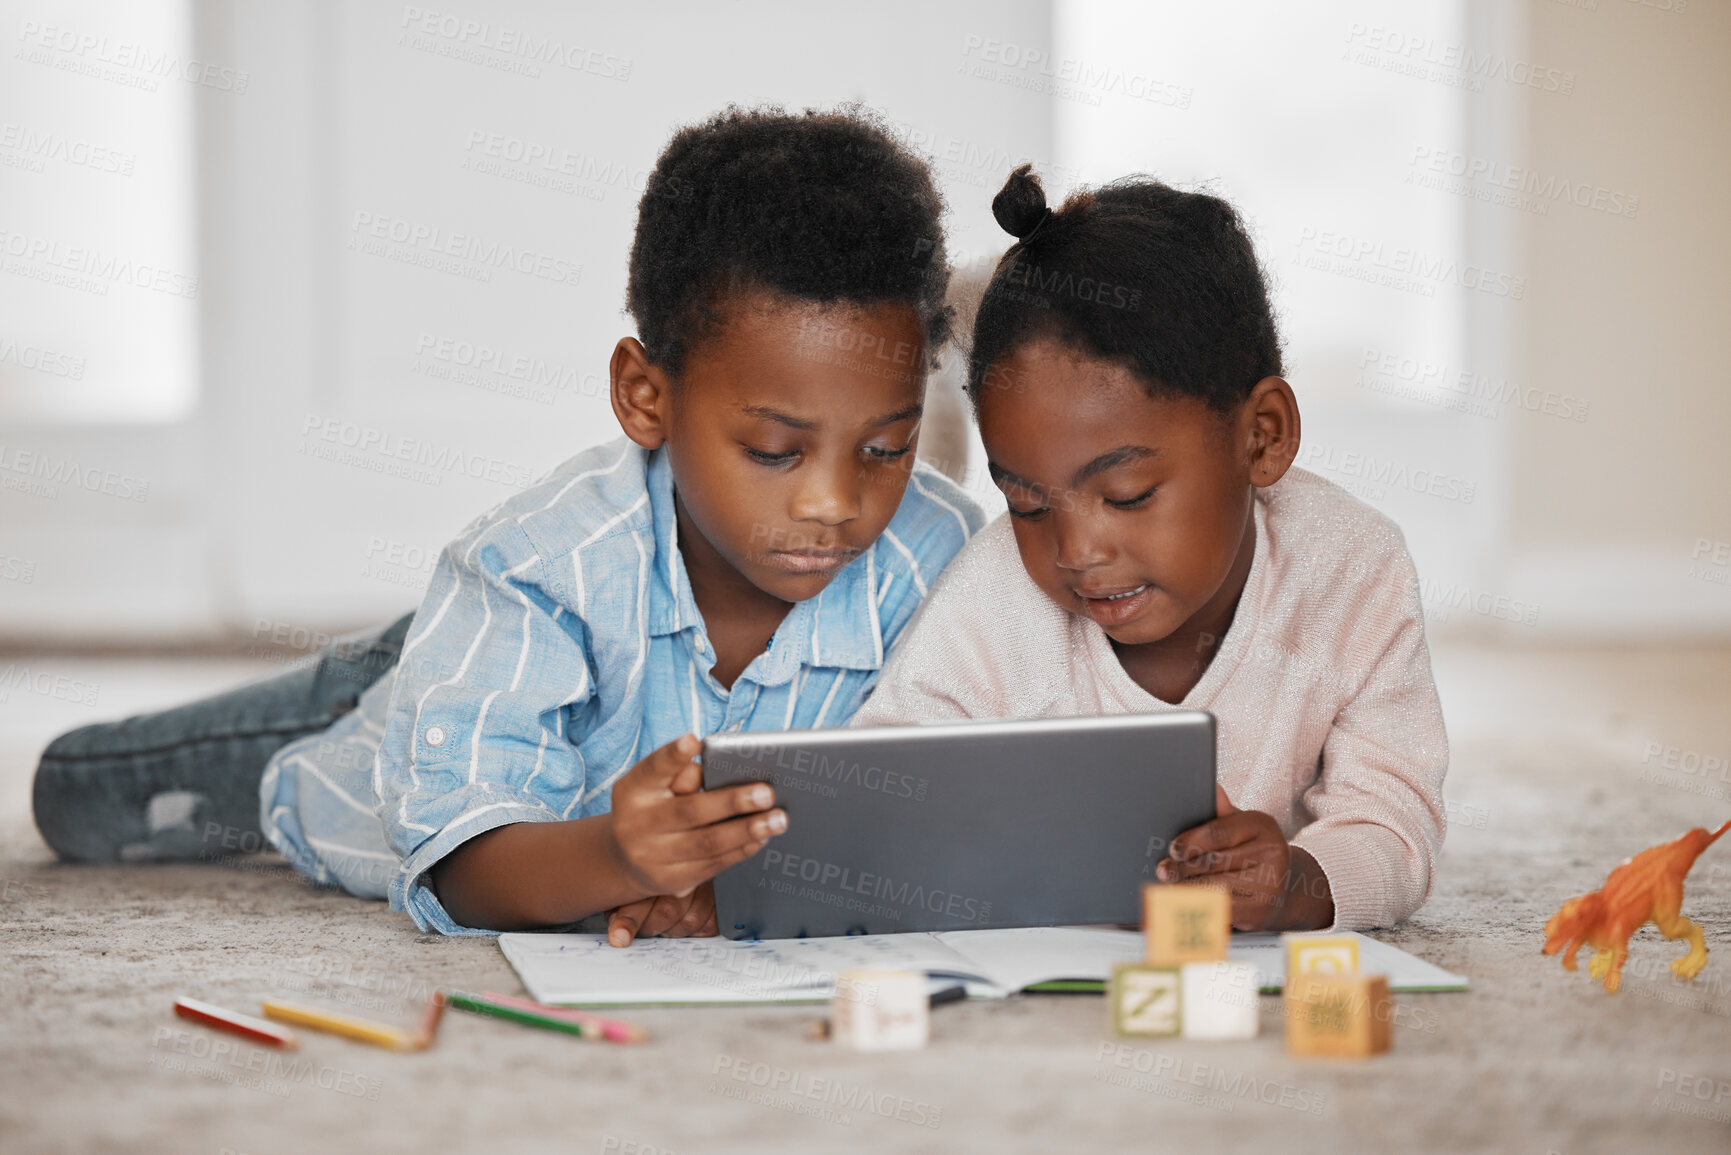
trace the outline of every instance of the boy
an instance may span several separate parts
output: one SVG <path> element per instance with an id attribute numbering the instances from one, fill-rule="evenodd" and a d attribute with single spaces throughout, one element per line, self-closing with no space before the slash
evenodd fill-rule
<path id="1" fill-rule="evenodd" d="M 264 834 L 305 874 L 408 911 L 422 930 L 468 933 L 560 925 L 615 908 L 616 943 L 641 933 L 701 931 L 714 923 L 706 879 L 761 847 L 787 820 L 763 785 L 701 793 L 694 734 L 844 724 L 869 694 L 884 659 L 933 579 L 982 520 L 958 488 L 914 461 L 926 366 L 948 331 L 940 201 L 925 166 L 863 115 L 729 111 L 674 135 L 645 186 L 631 259 L 627 302 L 642 339 L 622 338 L 611 357 L 611 403 L 626 437 L 583 453 L 472 524 L 443 554 L 393 670 L 361 695 L 357 708 L 274 753 L 258 786 Z M 124 777 L 115 813 L 134 826 L 161 793 L 215 797 L 247 770 L 205 761 L 195 773 L 126 744 L 126 724 L 71 733 L 49 747 L 37 776 L 37 822 L 57 850 L 89 818 L 86 792 Z"/>

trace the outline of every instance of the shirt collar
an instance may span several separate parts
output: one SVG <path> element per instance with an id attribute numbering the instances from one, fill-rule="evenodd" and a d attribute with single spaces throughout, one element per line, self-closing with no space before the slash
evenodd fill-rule
<path id="1" fill-rule="evenodd" d="M 875 543 L 841 571 L 818 596 L 795 604 L 777 629 L 768 648 L 746 672 L 761 685 L 778 685 L 791 679 L 802 665 L 868 670 L 879 669 L 885 660 L 875 592 L 878 580 Z M 648 632 L 661 637 L 694 627 L 706 640 L 707 630 L 693 596 L 677 540 L 677 524 L 671 471 L 664 446 L 649 454 L 646 477 L 655 549 L 654 576 L 649 583 Z"/>
<path id="2" fill-rule="evenodd" d="M 664 636 L 694 626 L 702 629 L 702 618 L 694 600 L 677 541 L 677 522 L 671 471 L 665 446 L 649 453 L 645 473 L 654 542 L 654 575 L 648 586 L 647 626 L 650 636 Z"/>

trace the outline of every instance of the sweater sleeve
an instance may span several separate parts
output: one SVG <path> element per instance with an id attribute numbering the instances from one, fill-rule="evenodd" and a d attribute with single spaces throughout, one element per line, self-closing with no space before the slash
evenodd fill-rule
<path id="1" fill-rule="evenodd" d="M 1403 549 L 1382 572 L 1380 596 L 1370 596 L 1358 621 L 1372 627 L 1353 643 L 1376 655 L 1365 680 L 1339 710 L 1322 750 L 1319 777 L 1301 798 L 1312 819 L 1291 841 L 1313 855 L 1329 881 L 1338 930 L 1392 925 L 1415 911 L 1430 895 L 1445 828 L 1442 788 L 1448 760 L 1447 739 L 1424 634 L 1416 571 Z"/>
<path id="2" fill-rule="evenodd" d="M 916 724 L 1029 715 L 1030 684 L 1043 680 L 1035 671 L 1016 672 L 1015 655 L 1030 653 L 1026 631 L 1038 628 L 1045 607 L 1029 607 L 1025 591 L 1013 587 L 1017 580 L 1030 586 L 1020 564 L 1008 526 L 1000 519 L 975 535 L 937 581 L 895 645 L 871 696 L 850 722 L 857 726 Z"/>

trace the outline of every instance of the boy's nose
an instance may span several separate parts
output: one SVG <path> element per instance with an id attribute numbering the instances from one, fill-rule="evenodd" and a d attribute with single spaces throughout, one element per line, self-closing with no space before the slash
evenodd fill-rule
<path id="1" fill-rule="evenodd" d="M 857 517 L 861 508 L 860 481 L 856 472 L 837 468 L 823 469 L 808 469 L 790 507 L 790 515 L 797 521 L 814 521 L 827 526 L 842 524 Z"/>

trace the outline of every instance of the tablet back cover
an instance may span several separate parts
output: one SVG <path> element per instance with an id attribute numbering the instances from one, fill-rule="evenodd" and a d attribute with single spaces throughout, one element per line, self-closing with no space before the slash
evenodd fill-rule
<path id="1" fill-rule="evenodd" d="M 749 780 L 770 782 L 790 827 L 755 856 L 718 874 L 714 883 L 720 932 L 728 938 L 777 938 L 1140 921 L 1140 889 L 1176 835 L 1215 816 L 1215 721 L 1206 712 L 1186 710 L 1156 714 L 904 727 L 715 734 L 706 740 L 703 758 L 706 789 Z"/>

